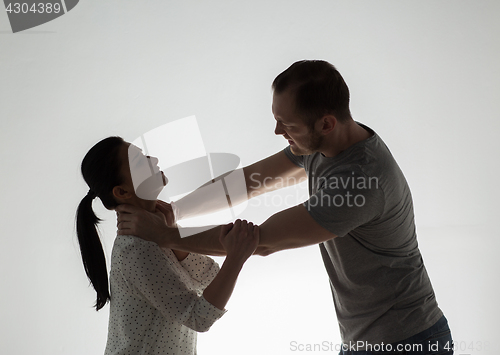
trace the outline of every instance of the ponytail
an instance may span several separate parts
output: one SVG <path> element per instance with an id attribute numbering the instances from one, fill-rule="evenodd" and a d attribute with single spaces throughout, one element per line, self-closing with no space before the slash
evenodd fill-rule
<path id="1" fill-rule="evenodd" d="M 110 295 L 108 287 L 108 277 L 105 256 L 97 229 L 97 225 L 101 221 L 95 214 L 92 208 L 93 195 L 87 194 L 80 203 L 77 210 L 76 223 L 77 234 L 83 263 L 86 274 L 97 294 L 97 300 L 95 306 L 97 311 L 103 307 L 110 299 Z"/>
<path id="2" fill-rule="evenodd" d="M 97 229 L 100 220 L 95 214 L 92 207 L 92 201 L 97 196 L 108 210 L 116 207 L 117 203 L 112 194 L 113 187 L 122 184 L 123 178 L 120 173 L 121 166 L 120 147 L 125 143 L 121 137 L 110 137 L 101 141 L 91 148 L 82 161 L 81 171 L 84 179 L 90 188 L 89 192 L 81 201 L 77 209 L 76 220 L 76 229 L 83 263 L 86 274 L 97 294 L 95 307 L 98 312 L 111 299 L 109 290 L 107 269 L 105 256 Z"/>

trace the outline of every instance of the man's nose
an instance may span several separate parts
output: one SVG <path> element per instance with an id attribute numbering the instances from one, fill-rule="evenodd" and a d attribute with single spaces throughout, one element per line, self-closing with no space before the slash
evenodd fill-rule
<path id="1" fill-rule="evenodd" d="M 285 132 L 279 123 L 278 121 L 276 124 L 276 126 L 274 132 L 277 135 L 284 135 L 285 133 Z"/>

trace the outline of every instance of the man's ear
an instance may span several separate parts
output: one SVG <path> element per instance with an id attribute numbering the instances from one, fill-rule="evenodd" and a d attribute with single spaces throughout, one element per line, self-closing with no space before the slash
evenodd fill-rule
<path id="1" fill-rule="evenodd" d="M 321 134 L 325 135 L 329 133 L 334 129 L 338 122 L 335 116 L 330 114 L 326 115 L 324 115 L 317 123 L 317 128 L 320 130 Z"/>
<path id="2" fill-rule="evenodd" d="M 112 191 L 113 195 L 116 199 L 126 200 L 131 198 L 134 196 L 133 192 L 131 192 L 129 187 L 124 185 L 118 185 L 120 186 L 115 186 Z"/>

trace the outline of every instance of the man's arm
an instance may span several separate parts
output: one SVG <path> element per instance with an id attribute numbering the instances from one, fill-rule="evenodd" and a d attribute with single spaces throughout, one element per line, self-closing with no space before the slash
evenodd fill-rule
<path id="1" fill-rule="evenodd" d="M 272 216 L 259 226 L 260 232 L 260 238 L 258 247 L 254 254 L 266 256 L 279 251 L 289 249 L 299 248 L 320 243 L 334 238 L 337 236 L 330 232 L 318 224 L 310 215 L 306 208 L 301 204 L 277 213 Z M 217 240 L 220 231 L 219 226 L 214 229 L 185 238 L 181 238 L 176 236 L 172 238 L 158 238 L 158 242 L 167 244 L 171 248 L 203 254 L 220 255 L 225 251 Z"/>
<path id="2" fill-rule="evenodd" d="M 225 255 L 224 249 L 218 240 L 220 233 L 220 226 L 205 231 L 182 239 L 177 228 L 171 228 L 166 226 L 163 214 L 159 210 L 155 215 L 130 205 L 120 205 L 121 222 L 119 224 L 119 234 L 127 234 L 136 235 L 156 243 L 162 247 L 209 255 Z M 306 208 L 302 204 L 277 213 L 272 216 L 260 226 L 260 242 L 255 254 L 265 256 L 281 250 L 303 247 L 320 243 L 336 237 L 337 236 L 319 225 L 309 214 Z M 151 218 L 140 218 L 136 221 L 132 221 L 137 215 L 146 212 Z"/>
<path id="3" fill-rule="evenodd" d="M 118 214 L 118 234 L 135 235 L 154 242 L 161 246 L 184 251 L 208 255 L 225 255 L 225 252 L 218 240 L 220 232 L 220 226 L 215 226 L 208 230 L 198 233 L 194 230 L 186 233 L 189 237 L 181 238 L 177 228 L 168 228 L 165 222 L 165 216 L 172 216 L 172 212 L 167 203 L 159 202 L 157 206 L 158 211 L 154 214 L 129 205 L 121 205 L 116 208 Z M 318 225 L 310 216 L 304 206 L 300 205 L 280 212 L 270 217 L 261 227 L 261 242 L 255 254 L 268 255 L 279 250 L 294 248 L 316 244 L 336 236 Z M 307 177 L 304 169 L 294 164 L 286 155 L 283 150 L 273 155 L 242 169 L 246 180 L 247 194 L 244 199 L 250 198 L 304 181 Z M 169 225 L 173 224 L 174 220 L 169 220 Z"/>
<path id="4" fill-rule="evenodd" d="M 337 237 L 338 236 L 319 225 L 311 216 L 304 206 L 301 204 L 277 213 L 273 215 L 260 226 L 260 240 L 259 245 L 254 254 L 266 256 L 278 251 L 304 247 L 321 243 Z"/>
<path id="5" fill-rule="evenodd" d="M 243 170 L 246 182 L 248 199 L 284 187 L 292 186 L 306 180 L 307 176 L 304 169 L 294 164 L 286 155 L 284 151 L 280 152 L 246 167 Z"/>
<path id="6" fill-rule="evenodd" d="M 133 235 L 149 241 L 154 242 L 163 248 L 171 248 L 172 250 L 217 256 L 224 256 L 226 253 L 219 240 L 219 236 L 223 226 L 203 227 L 202 232 L 198 232 L 195 228 L 187 228 L 189 237 L 182 238 L 178 228 L 168 226 L 166 216 L 171 216 L 171 210 L 167 209 L 163 203 L 158 203 L 156 212 L 152 213 L 134 205 L 122 204 L 116 207 L 118 235 Z M 183 245 L 178 249 L 173 245 Z"/>
<path id="7" fill-rule="evenodd" d="M 307 177 L 304 169 L 296 165 L 285 155 L 284 150 L 273 155 L 251 165 L 222 175 L 211 181 L 184 197 L 176 201 L 172 204 L 174 211 L 176 221 L 219 211 L 228 208 L 228 198 L 233 207 L 244 202 L 253 197 L 284 187 L 291 186 L 306 180 Z M 222 186 L 226 193 L 230 192 L 230 196 L 221 195 L 220 193 Z"/>

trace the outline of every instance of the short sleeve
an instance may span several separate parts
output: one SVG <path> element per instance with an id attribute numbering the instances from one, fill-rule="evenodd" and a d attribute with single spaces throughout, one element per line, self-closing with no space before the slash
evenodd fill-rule
<path id="1" fill-rule="evenodd" d="M 199 282 L 204 290 L 212 281 L 215 277 L 220 269 L 218 264 L 211 258 L 207 256 L 194 253 L 190 253 L 187 257 L 179 262 L 182 266 L 189 274 L 191 278 Z"/>
<path id="2" fill-rule="evenodd" d="M 217 308 L 206 301 L 203 297 L 198 295 L 197 291 L 189 288 L 182 280 L 180 274 L 176 273 L 173 263 L 156 244 L 151 242 L 141 241 L 139 244 L 135 243 L 122 250 L 122 273 L 128 283 L 132 287 L 166 318 L 170 321 L 182 324 L 196 331 L 207 331 L 215 321 L 219 319 L 226 311 Z"/>
<path id="3" fill-rule="evenodd" d="M 284 151 L 286 156 L 296 165 L 302 168 L 304 168 L 304 160 L 303 156 L 297 156 L 292 153 L 290 145 L 284 149 Z"/>
<path id="4" fill-rule="evenodd" d="M 344 236 L 351 231 L 360 226 L 374 219 L 382 213 L 384 206 L 384 202 L 383 193 L 379 186 L 377 181 L 359 172 L 354 171 L 350 171 L 344 174 L 340 174 L 314 182 L 319 185 L 317 192 L 313 195 L 303 204 L 315 221 L 327 230 L 340 237 Z"/>

